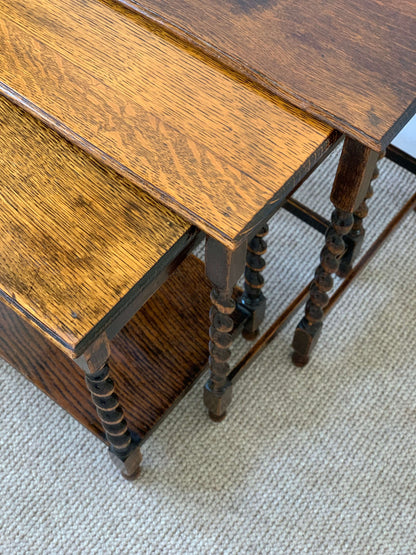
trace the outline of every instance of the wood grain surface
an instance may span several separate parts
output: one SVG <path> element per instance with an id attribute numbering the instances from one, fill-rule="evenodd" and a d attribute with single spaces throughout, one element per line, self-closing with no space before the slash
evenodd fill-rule
<path id="1" fill-rule="evenodd" d="M 169 0 L 120 0 L 121 3 L 148 15 L 154 20 L 219 59 L 305 110 L 378 151 L 383 150 L 416 110 L 416 6 L 414 0 L 307 0 Z"/>
<path id="2" fill-rule="evenodd" d="M 27 106 L 89 151 L 138 183 L 141 187 L 216 238 L 231 247 L 257 224 L 254 220 L 261 210 L 271 210 L 338 137 L 327 125 L 319 123 L 297 109 L 222 69 L 212 61 L 203 59 L 180 41 L 145 23 L 143 18 L 117 5 L 94 0 L 39 0 L 7 2 L 0 0 L 0 77 L 3 92 Z"/>
<path id="3" fill-rule="evenodd" d="M 208 360 L 210 285 L 204 274 L 204 264 L 194 257 L 190 256 L 117 336 L 111 344 L 110 372 L 130 430 L 144 440 L 177 401 L 183 396 L 203 370 Z M 105 442 L 105 437 L 87 388 L 82 370 L 60 350 L 6 306 L 0 302 L 0 355 L 86 427 Z"/>
<path id="4" fill-rule="evenodd" d="M 109 324 L 140 291 L 146 287 L 183 248 L 192 232 L 190 225 L 113 171 L 100 165 L 89 156 L 3 97 L 0 98 L 0 296 L 36 323 L 49 336 L 71 351 L 90 333 Z"/>

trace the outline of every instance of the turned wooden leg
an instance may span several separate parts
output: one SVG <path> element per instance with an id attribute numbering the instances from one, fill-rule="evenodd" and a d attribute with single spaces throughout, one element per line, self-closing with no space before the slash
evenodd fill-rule
<path id="1" fill-rule="evenodd" d="M 373 196 L 373 191 L 372 182 L 378 178 L 379 174 L 379 170 L 377 166 L 374 169 L 368 189 L 362 202 L 354 213 L 354 221 L 351 231 L 345 236 L 346 249 L 344 254 L 341 259 L 337 273 L 339 277 L 346 277 L 351 270 L 354 262 L 358 256 L 361 250 L 365 235 L 365 230 L 363 224 L 363 220 L 368 216 L 368 207 L 366 201 Z M 384 152 L 379 157 L 380 160 L 384 155 Z"/>
<path id="2" fill-rule="evenodd" d="M 228 377 L 230 369 L 229 364 L 232 340 L 233 320 L 231 316 L 235 309 L 236 304 L 233 298 L 233 287 L 243 272 L 245 260 L 246 243 L 241 244 L 236 250 L 232 251 L 208 236 L 206 243 L 206 273 L 213 285 L 211 296 L 212 306 L 210 310 L 209 349 L 210 355 L 209 359 L 210 377 L 204 388 L 204 402 L 213 421 L 220 421 L 224 418 L 232 396 L 232 387 Z"/>
<path id="3" fill-rule="evenodd" d="M 129 480 L 135 479 L 140 474 L 140 465 L 142 458 L 137 438 L 133 437 L 127 425 L 122 408 L 116 395 L 113 381 L 109 376 L 110 370 L 108 362 L 110 354 L 110 348 L 108 340 L 105 336 L 102 336 L 76 361 L 86 374 L 86 383 L 89 390 L 99 418 L 104 430 L 109 446 L 110 457 L 120 470 L 123 477 Z"/>
<path id="4" fill-rule="evenodd" d="M 293 354 L 292 359 L 295 365 L 304 366 L 309 360 L 310 354 L 317 341 L 321 331 L 324 314 L 323 310 L 329 300 L 327 293 L 332 289 L 333 283 L 332 275 L 338 272 L 341 257 L 345 250 L 345 243 L 343 237 L 351 231 L 354 223 L 354 213 L 364 200 L 377 162 L 378 154 L 370 149 L 347 137 L 345 141 L 331 195 L 331 200 L 335 208 L 330 225 L 325 236 L 325 245 L 321 253 L 321 259 L 311 286 L 309 298 L 306 304 L 305 315 L 296 328 L 293 341 Z"/>
<path id="5" fill-rule="evenodd" d="M 305 315 L 296 328 L 293 344 L 294 352 L 292 358 L 295 365 L 303 366 L 308 362 L 310 353 L 317 341 L 322 327 L 323 311 L 329 300 L 327 293 L 332 289 L 333 283 L 332 274 L 337 272 L 340 258 L 345 250 L 343 236 L 351 230 L 353 223 L 353 214 L 336 209 L 332 215 L 331 224 L 325 236 L 326 242 L 321 254 L 321 261 L 316 271 L 310 290 L 309 298 L 306 304 Z"/>
<path id="6" fill-rule="evenodd" d="M 264 279 L 261 273 L 267 264 L 262 256 L 266 253 L 267 248 L 267 244 L 264 238 L 268 232 L 268 227 L 266 223 L 258 231 L 248 244 L 246 257 L 244 293 L 240 301 L 241 305 L 248 309 L 251 315 L 244 325 L 243 336 L 247 339 L 252 340 L 257 336 L 259 327 L 265 316 L 266 304 L 266 299 L 262 291 L 264 284 Z"/>

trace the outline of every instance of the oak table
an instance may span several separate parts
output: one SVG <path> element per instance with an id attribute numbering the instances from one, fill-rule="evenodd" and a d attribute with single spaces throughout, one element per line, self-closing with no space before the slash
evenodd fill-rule
<path id="1" fill-rule="evenodd" d="M 143 324 L 143 314 L 137 315 L 140 308 L 148 301 L 146 308 L 163 328 L 170 319 L 164 313 L 176 300 L 184 309 L 188 303 L 178 294 L 169 299 L 162 290 L 168 278 L 186 257 L 200 235 L 197 229 L 110 169 L 99 164 L 87 154 L 4 97 L 0 97 L 0 299 L 0 353 L 28 378 L 76 417 L 101 433 L 109 445 L 111 456 L 126 478 L 134 478 L 138 472 L 141 458 L 139 443 L 148 429 L 184 389 L 194 373 L 190 370 L 198 357 L 199 345 L 193 344 L 194 353 L 187 364 L 188 349 L 184 349 L 180 363 L 163 372 L 163 356 L 155 356 L 154 351 L 163 342 L 159 336 L 152 342 L 146 340 L 148 323 Z M 187 257 L 186 267 L 190 276 L 195 265 Z M 115 378 L 122 403 L 118 398 L 110 373 Z M 205 315 L 191 312 L 195 323 Z M 134 372 L 132 361 L 140 364 L 140 372 Z M 181 333 L 176 333 L 176 340 L 181 341 Z M 152 326 L 152 333 L 156 332 L 158 326 Z"/>
<path id="2" fill-rule="evenodd" d="M 416 111 L 416 5 L 414 0 L 335 0 L 329 2 L 293 0 L 182 0 L 117 0 L 121 4 L 142 15 L 260 86 L 346 134 L 344 146 L 331 196 L 335 209 L 330 230 L 326 233 L 326 243 L 306 307 L 306 313 L 296 330 L 294 341 L 294 362 L 300 366 L 306 364 L 321 329 L 324 309 L 329 300 L 327 293 L 332 287 L 331 273 L 347 274 L 360 248 L 364 233 L 362 221 L 367 213 L 366 200 L 372 193 L 368 180 L 377 175 L 376 160 Z M 347 236 L 350 246 L 341 261 L 337 261 L 345 246 L 342 239 Z"/>
<path id="3" fill-rule="evenodd" d="M 140 401 L 133 415 L 139 413 L 139 423 L 132 427 L 143 440 L 191 384 L 208 358 L 208 343 L 210 339 L 210 379 L 205 389 L 205 402 L 212 419 L 222 419 L 231 400 L 229 369 L 232 319 L 235 307 L 234 285 L 245 270 L 246 286 L 240 302 L 240 312 L 248 317 L 245 331 L 254 334 L 264 313 L 264 298 L 261 293 L 265 227 L 264 223 L 285 201 L 289 195 L 338 142 L 340 133 L 216 63 L 132 12 L 114 3 L 97 0 L 16 1 L 11 4 L 0 0 L 0 93 L 83 150 L 124 177 L 131 186 L 145 192 L 206 233 L 206 280 L 197 261 L 185 262 L 143 309 L 128 332 L 133 334 L 137 347 L 124 362 L 133 367 L 135 357 L 138 364 L 133 382 L 128 372 L 116 368 L 130 396 L 129 384 L 144 380 L 147 392 L 153 388 L 153 380 L 169 383 L 169 361 L 175 369 L 175 388 L 156 387 L 160 399 L 156 406 Z M 96 419 L 91 423 L 89 413 L 82 409 L 77 417 L 100 436 Z M 18 367 L 19 361 L 11 348 L 7 358 Z M 211 327 L 207 321 L 201 333 L 201 321 L 207 320 L 210 305 Z M 52 358 L 61 366 L 62 358 L 55 351 Z M 168 315 L 160 319 L 164 304 Z M 146 330 L 146 318 L 153 324 Z M 54 379 L 53 372 L 48 372 L 48 380 Z M 150 407 L 152 414 L 142 414 Z M 209 296 L 209 280 L 213 288 Z"/>

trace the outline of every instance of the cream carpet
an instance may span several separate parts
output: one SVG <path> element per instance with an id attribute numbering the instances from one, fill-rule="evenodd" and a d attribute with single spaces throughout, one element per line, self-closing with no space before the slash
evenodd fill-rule
<path id="1" fill-rule="evenodd" d="M 416 328 L 416 214 L 412 212 L 328 317 L 321 340 L 308 367 L 299 370 L 290 364 L 291 337 L 299 312 L 237 384 L 228 418 L 221 425 L 208 421 L 201 401 L 202 379 L 143 447 L 144 462 L 141 478 L 132 484 L 121 479 L 110 463 L 104 446 L 5 363 L 1 365 L 0 386 L 0 554 L 11 554 L 285 554 L 289 553 L 416 554 Z M 267 294 L 270 301 L 269 321 L 311 279 L 323 238 L 283 211 L 273 219 L 267 273 Z M 369 241 L 389 218 L 391 208 L 396 208 L 416 190 L 416 178 L 384 160 L 367 221 Z M 328 193 L 335 170 L 336 157 L 332 156 L 298 193 L 300 199 L 314 198 L 310 203 L 329 217 Z M 247 343 L 238 340 L 235 353 L 241 355 Z"/>

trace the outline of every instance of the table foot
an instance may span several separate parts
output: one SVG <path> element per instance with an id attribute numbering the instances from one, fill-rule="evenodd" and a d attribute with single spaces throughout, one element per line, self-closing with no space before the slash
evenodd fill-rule
<path id="1" fill-rule="evenodd" d="M 256 331 L 248 331 L 244 328 L 242 332 L 242 336 L 248 341 L 253 341 L 260 335 L 259 330 L 259 329 L 254 330 Z"/>
<path id="2" fill-rule="evenodd" d="M 292 357 L 292 361 L 295 366 L 301 368 L 307 365 L 309 361 L 309 356 L 304 356 L 297 352 L 293 352 Z"/>
<path id="3" fill-rule="evenodd" d="M 209 411 L 209 417 L 212 421 L 217 423 L 222 422 L 225 418 L 227 413 L 226 412 L 226 411 L 224 412 L 220 415 L 219 416 L 214 413 Z"/>
<path id="4" fill-rule="evenodd" d="M 126 457 L 120 457 L 120 453 L 113 452 L 110 447 L 109 454 L 110 458 L 115 466 L 117 467 L 120 472 L 122 477 L 128 481 L 132 481 L 138 478 L 141 472 L 141 468 L 142 456 L 139 445 L 132 445 L 132 446 Z"/>

